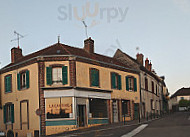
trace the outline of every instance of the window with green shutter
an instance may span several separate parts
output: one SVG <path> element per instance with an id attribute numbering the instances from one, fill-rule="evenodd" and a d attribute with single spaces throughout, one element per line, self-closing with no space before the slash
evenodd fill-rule
<path id="1" fill-rule="evenodd" d="M 113 89 L 117 89 L 121 90 L 122 88 L 122 86 L 121 75 L 120 75 L 116 73 L 112 72 L 111 75 L 111 88 Z"/>
<path id="2" fill-rule="evenodd" d="M 137 81 L 135 77 L 131 76 L 126 76 L 126 90 L 129 91 L 135 91 L 136 93 L 137 89 Z"/>
<path id="3" fill-rule="evenodd" d="M 100 83 L 99 80 L 99 70 L 94 68 L 90 68 L 90 86 L 99 87 L 100 86 L 99 83 Z"/>
<path id="4" fill-rule="evenodd" d="M 9 75 L 5 76 L 5 80 L 4 78 L 5 84 L 5 93 L 13 92 L 12 91 L 12 75 Z"/>
<path id="5" fill-rule="evenodd" d="M 14 123 L 14 104 L 10 103 L 7 104 L 3 106 L 3 111 L 4 113 L 3 112 L 4 122 L 5 124 L 9 122 Z"/>
<path id="6" fill-rule="evenodd" d="M 28 89 L 30 85 L 30 80 L 29 75 L 30 77 L 29 73 L 30 74 L 29 70 L 22 70 L 24 71 L 20 71 L 17 75 L 17 89 L 20 90 L 24 89 Z"/>

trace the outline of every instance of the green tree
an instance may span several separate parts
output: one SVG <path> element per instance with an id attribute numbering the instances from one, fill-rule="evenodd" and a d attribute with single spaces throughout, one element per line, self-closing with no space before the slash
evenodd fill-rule
<path id="1" fill-rule="evenodd" d="M 190 106 L 190 101 L 185 99 L 183 99 L 179 101 L 179 107 L 186 107 Z"/>

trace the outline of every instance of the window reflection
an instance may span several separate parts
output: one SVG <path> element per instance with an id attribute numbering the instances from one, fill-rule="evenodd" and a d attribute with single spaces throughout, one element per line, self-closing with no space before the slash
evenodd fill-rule
<path id="1" fill-rule="evenodd" d="M 52 98 L 46 99 L 46 113 L 47 119 L 51 119 L 66 118 L 70 118 L 74 117 L 72 115 L 72 97 L 65 97 L 63 98 Z"/>

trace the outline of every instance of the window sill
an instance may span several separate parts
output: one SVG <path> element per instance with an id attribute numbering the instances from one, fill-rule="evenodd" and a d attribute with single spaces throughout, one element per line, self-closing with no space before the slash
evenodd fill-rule
<path id="1" fill-rule="evenodd" d="M 8 122 L 4 123 L 7 125 L 12 125 L 12 122 L 10 121 Z"/>
<path id="2" fill-rule="evenodd" d="M 4 92 L 5 94 L 12 93 L 12 91 L 7 91 L 9 92 Z"/>

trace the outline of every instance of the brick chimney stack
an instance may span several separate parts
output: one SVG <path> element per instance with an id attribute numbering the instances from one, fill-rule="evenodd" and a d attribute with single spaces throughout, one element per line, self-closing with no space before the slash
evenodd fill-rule
<path id="1" fill-rule="evenodd" d="M 146 58 L 145 63 L 145 67 L 148 71 L 149 69 L 149 62 L 148 58 Z"/>
<path id="2" fill-rule="evenodd" d="M 143 62 L 144 55 L 142 54 L 137 53 L 136 57 L 139 64 L 140 63 L 143 67 L 144 63 L 143 64 L 144 60 Z"/>
<path id="3" fill-rule="evenodd" d="M 90 39 L 92 38 L 90 37 L 84 41 L 84 50 L 88 52 L 89 53 L 94 53 L 94 40 Z"/>
<path id="4" fill-rule="evenodd" d="M 150 61 L 148 70 L 151 71 L 152 71 L 152 63 Z"/>
<path id="5" fill-rule="evenodd" d="M 17 48 L 15 47 L 11 49 L 11 62 L 14 63 L 18 60 L 23 57 L 22 53 L 22 49 L 19 48 L 19 45 Z"/>

